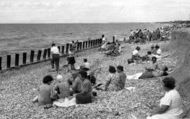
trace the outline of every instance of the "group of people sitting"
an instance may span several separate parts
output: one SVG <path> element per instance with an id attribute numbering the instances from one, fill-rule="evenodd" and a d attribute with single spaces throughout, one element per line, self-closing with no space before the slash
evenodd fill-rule
<path id="1" fill-rule="evenodd" d="M 132 57 L 129 59 L 128 60 L 128 64 L 135 63 L 140 63 L 150 61 L 152 60 L 152 57 L 156 57 L 158 61 L 159 59 L 160 61 L 161 57 L 162 51 L 159 45 L 154 45 L 156 46 L 152 45 L 150 51 L 147 51 L 147 54 L 143 56 L 139 56 L 141 55 L 139 53 L 141 49 L 138 45 L 132 53 Z"/>
<path id="2" fill-rule="evenodd" d="M 157 29 L 151 32 L 151 31 L 147 29 L 141 30 L 142 29 L 131 30 L 130 36 L 129 37 L 129 41 L 127 42 L 132 43 L 145 43 L 147 41 L 159 40 L 163 40 L 166 39 L 166 33 L 168 36 L 168 30 L 165 30 L 165 29 L 161 27 L 162 28 L 157 28 Z"/>
<path id="3" fill-rule="evenodd" d="M 108 55 L 112 56 L 116 56 L 120 55 L 121 51 L 121 45 L 118 40 L 113 40 L 113 42 L 110 42 L 106 40 L 104 40 L 102 45 L 100 49 L 101 51 L 105 51 L 105 54 Z"/>

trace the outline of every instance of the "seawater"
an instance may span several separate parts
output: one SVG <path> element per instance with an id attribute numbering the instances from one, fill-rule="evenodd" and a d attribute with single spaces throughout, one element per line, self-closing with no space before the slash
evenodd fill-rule
<path id="1" fill-rule="evenodd" d="M 51 42 L 54 42 L 58 44 L 63 44 L 68 42 L 79 40 L 79 41 L 86 40 L 89 38 L 93 39 L 100 38 L 102 34 L 106 34 L 104 35 L 109 39 L 107 40 L 111 40 L 113 35 L 116 35 L 116 37 L 121 38 L 128 37 L 131 29 L 135 30 L 136 29 L 142 29 L 147 28 L 145 29 L 153 30 L 161 26 L 161 24 L 155 23 L 106 23 L 104 24 L 0 24 L 0 55 L 6 55 L 12 53 L 23 51 L 28 51 L 32 49 L 39 49 L 47 47 L 50 47 Z"/>

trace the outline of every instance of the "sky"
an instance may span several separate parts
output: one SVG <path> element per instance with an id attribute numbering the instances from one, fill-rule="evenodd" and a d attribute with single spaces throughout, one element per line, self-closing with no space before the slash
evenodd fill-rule
<path id="1" fill-rule="evenodd" d="M 190 20 L 190 0 L 0 0 L 0 23 L 99 23 L 122 22 L 157 22 L 163 21 L 186 20 Z"/>

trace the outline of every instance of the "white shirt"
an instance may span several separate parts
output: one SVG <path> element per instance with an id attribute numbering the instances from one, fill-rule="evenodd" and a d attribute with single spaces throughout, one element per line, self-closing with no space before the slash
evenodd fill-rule
<path id="1" fill-rule="evenodd" d="M 84 63 L 84 67 L 90 69 L 90 63 L 86 62 Z"/>
<path id="2" fill-rule="evenodd" d="M 59 54 L 59 50 L 57 46 L 53 46 L 52 48 L 51 46 L 51 53 L 54 54 Z"/>
<path id="3" fill-rule="evenodd" d="M 139 53 L 138 50 L 134 50 L 132 53 L 132 55 L 137 55 Z"/>
<path id="4" fill-rule="evenodd" d="M 161 55 L 162 52 L 160 48 L 155 52 L 159 55 Z"/>
<path id="5" fill-rule="evenodd" d="M 160 106 L 163 105 L 168 105 L 169 107 L 169 109 L 164 113 L 166 114 L 175 115 L 173 116 L 178 116 L 183 113 L 182 106 L 182 101 L 180 95 L 176 89 L 172 89 L 174 90 L 170 90 L 170 91 L 165 93 L 164 97 L 160 100 Z"/>

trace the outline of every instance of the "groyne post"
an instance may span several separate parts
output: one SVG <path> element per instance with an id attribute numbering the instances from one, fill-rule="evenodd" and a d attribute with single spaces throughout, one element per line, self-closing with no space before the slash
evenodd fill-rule
<path id="1" fill-rule="evenodd" d="M 47 55 L 47 49 L 44 49 L 43 56 L 44 61 L 45 60 Z"/>
<path id="2" fill-rule="evenodd" d="M 7 55 L 7 68 L 8 70 L 11 66 L 11 55 Z"/>
<path id="3" fill-rule="evenodd" d="M 0 57 L 0 70 L 2 70 L 2 57 Z"/>
<path id="4" fill-rule="evenodd" d="M 15 67 L 19 66 L 19 54 L 15 54 Z"/>
<path id="5" fill-rule="evenodd" d="M 33 63 L 34 61 L 34 55 L 35 51 L 33 50 L 31 50 L 30 57 L 30 63 Z"/>
<path id="6" fill-rule="evenodd" d="M 27 60 L 27 53 L 25 51 L 23 54 L 23 65 L 25 65 Z"/>
<path id="7" fill-rule="evenodd" d="M 62 46 L 62 54 L 64 54 L 64 46 Z"/>
<path id="8" fill-rule="evenodd" d="M 40 50 L 39 49 L 37 57 L 37 61 L 40 61 L 41 57 L 41 55 L 42 51 Z"/>
<path id="9" fill-rule="evenodd" d="M 66 54 L 68 54 L 69 50 L 69 48 L 70 44 L 68 42 L 66 45 Z"/>
<path id="10" fill-rule="evenodd" d="M 50 59 L 51 55 L 50 57 L 51 53 L 51 49 L 49 47 L 47 50 L 48 54 L 48 59 Z"/>

